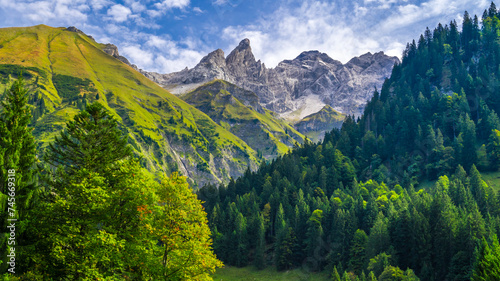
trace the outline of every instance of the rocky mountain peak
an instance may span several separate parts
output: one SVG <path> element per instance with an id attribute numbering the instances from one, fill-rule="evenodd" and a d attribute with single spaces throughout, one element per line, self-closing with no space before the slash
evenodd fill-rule
<path id="1" fill-rule="evenodd" d="M 292 61 L 295 61 L 301 63 L 308 61 L 322 61 L 326 63 L 333 64 L 341 64 L 340 62 L 335 60 L 330 57 L 325 53 L 320 52 L 316 50 L 311 50 L 313 51 L 305 51 L 303 52 Z"/>
<path id="2" fill-rule="evenodd" d="M 239 44 L 228 56 L 226 59 L 226 64 L 231 65 L 242 65 L 247 66 L 255 64 L 256 62 L 255 58 L 252 52 L 249 39 L 243 39 Z"/>
<path id="3" fill-rule="evenodd" d="M 92 36 L 85 34 L 85 33 L 74 26 L 71 26 L 65 29 L 68 31 L 82 34 L 84 35 L 95 41 L 95 40 Z"/>
<path id="4" fill-rule="evenodd" d="M 261 61 L 256 61 L 251 49 L 250 40 L 244 38 L 233 51 L 225 58 L 222 50 L 218 49 L 205 56 L 194 68 L 169 74 L 159 74 L 143 73 L 173 93 L 178 94 L 183 94 L 215 79 L 222 79 L 244 89 L 256 93 L 261 106 L 271 110 L 290 120 L 299 120 L 308 115 L 319 111 L 327 104 L 337 111 L 347 114 L 360 114 L 366 102 L 372 95 L 375 87 L 380 88 L 385 78 L 389 77 L 393 66 L 399 58 L 386 56 L 383 52 L 373 54 L 368 53 L 352 59 L 348 63 L 344 64 L 317 50 L 303 52 L 293 60 L 285 60 L 279 63 L 275 68 L 267 69 Z"/>
<path id="5" fill-rule="evenodd" d="M 206 56 L 200 61 L 199 65 L 203 65 L 215 67 L 225 67 L 226 63 L 225 62 L 225 58 L 224 53 L 221 49 L 217 49 Z"/>

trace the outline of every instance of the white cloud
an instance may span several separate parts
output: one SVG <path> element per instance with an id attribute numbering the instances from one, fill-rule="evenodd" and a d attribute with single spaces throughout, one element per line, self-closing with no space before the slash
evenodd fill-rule
<path id="1" fill-rule="evenodd" d="M 458 19 L 460 14 L 468 7 L 471 14 L 480 14 L 484 8 L 490 4 L 485 0 L 429 0 L 419 4 L 412 4 L 416 1 L 400 0 L 362 0 L 339 4 L 323 1 L 305 0 L 296 8 L 289 8 L 283 7 L 264 18 L 258 19 L 249 25 L 226 27 L 221 34 L 228 44 L 224 51 L 230 51 L 244 38 L 249 38 L 256 58 L 260 59 L 269 67 L 274 67 L 281 61 L 285 59 L 292 59 L 303 51 L 312 50 L 318 50 L 326 53 L 333 58 L 346 63 L 350 58 L 369 52 L 385 51 L 388 55 L 395 55 L 400 57 L 407 41 L 418 38 L 428 25 L 432 30 L 440 21 L 444 24 L 453 19 Z"/>
<path id="2" fill-rule="evenodd" d="M 134 13 L 139 13 L 145 11 L 147 9 L 146 6 L 145 6 L 139 2 L 133 1 L 126 1 L 126 2 L 130 7 Z"/>
<path id="3" fill-rule="evenodd" d="M 92 7 L 92 9 L 97 11 L 109 6 L 109 5 L 113 4 L 113 2 L 108 0 L 91 0 L 90 3 L 90 4 Z"/>
<path id="4" fill-rule="evenodd" d="M 204 11 L 199 7 L 194 7 L 193 10 L 195 13 L 200 14 L 204 13 L 206 11 Z"/>
<path id="5" fill-rule="evenodd" d="M 35 24 L 57 22 L 74 25 L 78 23 L 82 23 L 87 21 L 87 13 L 90 9 L 90 8 L 86 0 L 77 0 L 71 1 L 67 0 L 45 1 L 18 1 L 0 0 L 0 11 L 4 11 L 0 15 L 1 16 L 4 24 L 13 24 L 17 25 L 22 24 Z"/>
<path id="6" fill-rule="evenodd" d="M 165 0 L 163 1 L 155 4 L 155 8 L 156 7 L 160 10 L 168 10 L 174 8 L 183 8 L 187 7 L 190 3 L 190 0 Z"/>
<path id="7" fill-rule="evenodd" d="M 227 4 L 231 1 L 227 0 L 214 0 L 216 1 L 212 1 L 212 5 L 218 6 L 222 6 Z"/>
<path id="8" fill-rule="evenodd" d="M 261 59 L 269 67 L 274 67 L 284 59 L 293 59 L 303 51 L 316 50 L 327 53 L 334 58 L 345 62 L 354 56 L 370 51 L 379 50 L 380 45 L 375 39 L 358 34 L 353 25 L 348 24 L 337 13 L 338 8 L 335 4 L 315 1 L 306 1 L 299 7 L 295 9 L 282 8 L 277 11 L 267 20 L 263 20 L 252 26 L 239 26 L 226 28 L 223 32 L 223 37 L 232 42 L 233 48 L 242 38 L 250 38 L 252 49 L 256 57 Z"/>
<path id="9" fill-rule="evenodd" d="M 120 23 L 126 21 L 128 18 L 132 13 L 132 12 L 129 8 L 119 4 L 115 4 L 117 5 L 113 5 L 107 12 L 107 15 L 110 16 L 113 21 Z"/>
<path id="10" fill-rule="evenodd" d="M 140 45 L 136 44 L 123 47 L 120 53 L 136 64 L 142 65 L 146 65 L 151 66 L 154 58 L 153 53 L 149 51 L 145 50 L 142 49 Z"/>

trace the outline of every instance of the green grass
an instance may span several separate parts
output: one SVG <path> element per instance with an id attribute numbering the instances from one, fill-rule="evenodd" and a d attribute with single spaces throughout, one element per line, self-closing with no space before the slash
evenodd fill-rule
<path id="1" fill-rule="evenodd" d="M 302 269 L 297 269 L 279 272 L 275 269 L 271 267 L 262 270 L 258 270 L 253 267 L 243 267 L 245 268 L 230 267 L 226 267 L 217 270 L 215 274 L 212 276 L 214 281 L 224 281 L 228 280 L 235 281 L 241 280 L 248 281 L 300 281 L 304 280 L 315 281 L 323 281 L 330 280 L 328 275 L 326 272 L 316 273 L 310 273 Z"/>
<path id="2" fill-rule="evenodd" d="M 500 190 L 500 171 L 496 172 L 485 172 L 481 173 L 482 179 L 491 187 L 497 192 L 499 192 Z M 433 188 L 434 187 L 437 180 L 431 181 L 426 180 L 421 182 L 416 187 L 417 191 L 419 189 L 429 190 Z"/>
<path id="3" fill-rule="evenodd" d="M 483 173 L 481 174 L 484 181 L 498 193 L 500 190 L 500 172 L 486 172 L 488 173 Z"/>

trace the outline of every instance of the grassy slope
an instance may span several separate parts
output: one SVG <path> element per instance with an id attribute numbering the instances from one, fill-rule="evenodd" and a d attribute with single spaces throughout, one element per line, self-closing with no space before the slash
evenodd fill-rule
<path id="1" fill-rule="evenodd" d="M 346 115 L 335 110 L 330 106 L 326 105 L 318 112 L 312 114 L 305 117 L 293 126 L 300 132 L 308 136 L 311 140 L 316 141 L 321 140 L 324 136 L 325 132 L 330 131 L 335 127 L 340 127 Z"/>
<path id="2" fill-rule="evenodd" d="M 99 44 L 83 34 L 67 31 L 63 28 L 54 28 L 43 25 L 33 27 L 0 29 L 0 65 L 7 64 L 33 68 L 25 71 L 34 76 L 26 82 L 43 97 L 46 107 L 46 113 L 38 119 L 35 131 L 37 139 L 45 143 L 52 140 L 57 131 L 61 129 L 66 121 L 79 112 L 76 106 L 63 99 L 56 89 L 53 82 L 54 75 L 61 74 L 90 80 L 92 88 L 96 89 L 101 103 L 105 105 L 120 122 L 127 127 L 130 139 L 136 149 L 144 158 L 150 168 L 170 171 L 178 169 L 201 181 L 227 180 L 227 176 L 237 176 L 249 165 L 254 167 L 258 162 L 255 151 L 244 142 L 214 122 L 206 115 L 163 89 L 127 65 L 103 52 L 104 44 Z M 208 168 L 196 169 L 199 163 L 205 163 Z M 89 95 L 89 102 L 95 100 L 96 95 Z"/>
<path id="3" fill-rule="evenodd" d="M 271 281 L 269 280 L 278 281 L 299 281 L 297 280 L 323 281 L 330 280 L 328 273 L 324 272 L 318 273 L 308 273 L 306 270 L 298 269 L 280 272 L 271 267 L 262 270 L 258 270 L 253 267 L 238 268 L 236 267 L 225 267 L 217 270 L 215 274 L 212 276 L 214 281 L 222 280 L 223 281 L 229 280 L 234 281 L 242 280 L 249 281 Z"/>
<path id="4" fill-rule="evenodd" d="M 297 141 L 302 142 L 304 136 L 283 120 L 276 118 L 271 111 L 263 109 L 261 113 L 251 107 L 246 105 L 234 95 L 234 91 L 242 92 L 241 96 L 246 95 L 250 98 L 258 99 L 254 94 L 222 80 L 215 80 L 206 84 L 183 96 L 182 99 L 209 115 L 215 121 L 243 140 L 255 150 L 261 151 L 263 155 L 274 156 L 288 152 L 290 146 Z"/>

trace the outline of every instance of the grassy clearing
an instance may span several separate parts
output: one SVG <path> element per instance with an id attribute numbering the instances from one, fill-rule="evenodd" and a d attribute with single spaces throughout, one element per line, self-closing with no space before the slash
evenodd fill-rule
<path id="1" fill-rule="evenodd" d="M 482 173 L 483 180 L 491 187 L 497 192 L 499 192 L 500 190 L 500 172 L 490 172 L 486 173 Z"/>
<path id="2" fill-rule="evenodd" d="M 500 171 L 498 172 L 487 172 L 481 173 L 483 180 L 491 187 L 497 192 L 499 192 L 500 190 Z M 431 189 L 435 186 L 436 181 L 430 181 L 426 180 L 418 184 L 420 185 L 416 186 L 417 191 L 419 189 L 424 189 L 429 191 Z"/>
<path id="3" fill-rule="evenodd" d="M 228 280 L 235 281 L 241 280 L 250 281 L 289 281 L 307 280 L 312 281 L 323 281 L 330 280 L 328 275 L 326 272 L 316 273 L 309 273 L 302 269 L 296 269 L 287 271 L 279 272 L 275 269 L 271 267 L 262 270 L 258 270 L 254 267 L 246 267 L 242 268 L 232 267 L 225 267 L 217 270 L 215 274 L 212 276 L 214 281 L 224 281 Z"/>

